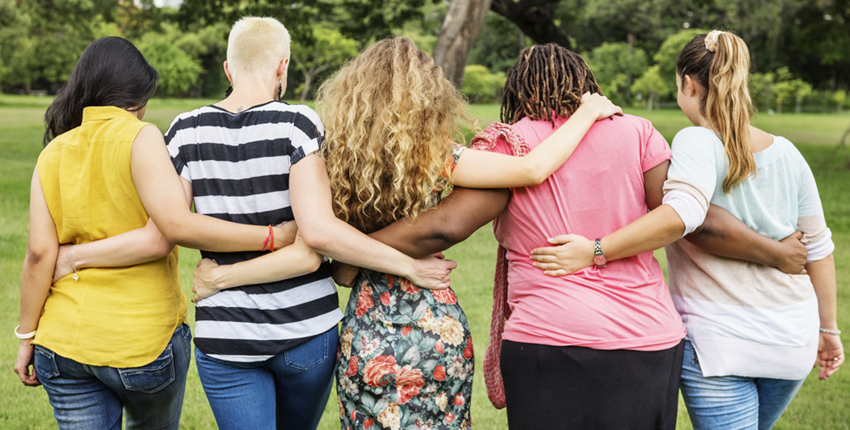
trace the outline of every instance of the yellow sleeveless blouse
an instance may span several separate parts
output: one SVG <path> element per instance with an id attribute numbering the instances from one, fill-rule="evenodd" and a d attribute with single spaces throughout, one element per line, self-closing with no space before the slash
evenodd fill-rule
<path id="1" fill-rule="evenodd" d="M 50 289 L 33 343 L 48 348 L 60 355 L 85 364 L 120 368 L 137 367 L 149 364 L 164 351 L 175 329 L 187 321 L 187 300 L 180 287 L 178 272 L 178 251 L 177 247 L 166 257 L 140 265 L 116 268 L 92 268 L 80 270 L 78 282 L 70 275 L 58 280 Z M 110 237 L 145 226 L 149 217 L 139 198 L 131 173 L 131 147 L 141 128 L 147 125 L 125 110 L 115 107 L 89 107 L 84 109 L 82 125 L 55 138 L 40 154 L 37 167 L 49 210 L 56 225 L 59 243 L 82 244 Z"/>

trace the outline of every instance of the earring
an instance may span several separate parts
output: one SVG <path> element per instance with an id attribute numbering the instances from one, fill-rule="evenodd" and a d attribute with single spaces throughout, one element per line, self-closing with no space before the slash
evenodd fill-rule
<path id="1" fill-rule="evenodd" d="M 283 92 L 282 88 L 282 84 L 279 84 L 279 90 L 278 97 L 278 101 L 280 101 L 282 100 Z"/>
<path id="2" fill-rule="evenodd" d="M 226 90 L 225 95 L 226 98 L 230 96 L 232 94 L 233 90 L 233 88 L 231 84 Z"/>

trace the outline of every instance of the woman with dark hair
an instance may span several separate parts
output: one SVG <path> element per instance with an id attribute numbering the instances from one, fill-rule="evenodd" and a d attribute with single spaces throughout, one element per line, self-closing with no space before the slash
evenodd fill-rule
<path id="1" fill-rule="evenodd" d="M 125 409 L 127 428 L 174 428 L 178 427 L 190 355 L 190 334 L 187 322 L 186 299 L 179 286 L 176 244 L 220 252 L 254 251 L 293 242 L 295 229 L 232 223 L 191 212 L 187 198 L 191 192 L 182 186 L 157 127 L 141 121 L 147 101 L 155 91 L 158 74 L 131 43 L 115 36 L 93 41 L 82 54 L 70 78 L 46 112 L 46 140 L 50 140 L 38 160 L 31 185 L 30 234 L 22 275 L 20 325 L 14 330 L 20 342 L 15 369 L 25 386 L 44 384 L 60 428 L 120 428 Z M 60 243 L 68 244 L 66 258 L 72 271 L 52 283 Z M 109 258 L 84 270 L 76 264 L 75 248 L 101 258 L 107 249 Z M 433 284 L 438 286 L 449 270 L 435 271 Z M 300 247 L 294 254 L 314 253 L 306 247 Z"/>

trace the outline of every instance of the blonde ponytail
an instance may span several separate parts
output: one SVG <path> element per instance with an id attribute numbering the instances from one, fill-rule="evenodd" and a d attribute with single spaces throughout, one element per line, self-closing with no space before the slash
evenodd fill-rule
<path id="1" fill-rule="evenodd" d="M 684 48 L 677 61 L 677 71 L 680 76 L 688 75 L 706 89 L 700 104 L 701 113 L 708 122 L 711 129 L 718 133 L 723 144 L 728 163 L 728 171 L 723 183 L 723 191 L 727 194 L 744 180 L 757 173 L 757 166 L 751 148 L 750 120 L 753 110 L 748 83 L 750 60 L 748 49 L 744 41 L 732 33 L 715 31 L 708 34 L 698 35 Z"/>

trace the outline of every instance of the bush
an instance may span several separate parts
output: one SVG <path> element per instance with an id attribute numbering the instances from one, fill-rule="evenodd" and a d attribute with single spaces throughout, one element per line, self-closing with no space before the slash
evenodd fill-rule
<path id="1" fill-rule="evenodd" d="M 506 75 L 504 72 L 494 73 L 490 72 L 485 66 L 479 65 L 468 65 L 465 69 L 461 91 L 471 102 L 494 101 L 500 98 L 502 89 L 506 81 Z"/>

